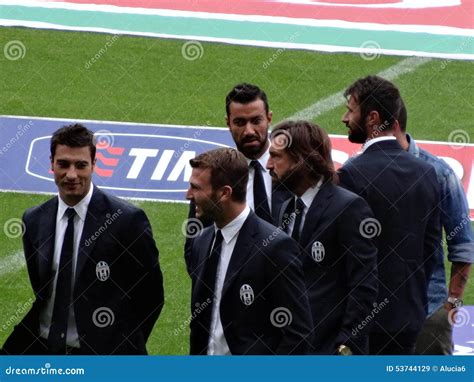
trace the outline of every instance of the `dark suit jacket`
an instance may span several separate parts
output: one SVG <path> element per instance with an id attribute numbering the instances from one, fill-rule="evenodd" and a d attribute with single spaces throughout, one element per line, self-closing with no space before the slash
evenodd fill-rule
<path id="1" fill-rule="evenodd" d="M 78 253 L 73 295 L 75 315 L 81 350 L 83 354 L 146 354 L 146 342 L 159 315 L 164 303 L 163 281 L 158 259 L 158 253 L 148 219 L 143 211 L 117 198 L 107 195 L 95 187 L 88 209 Z M 36 354 L 44 352 L 37 340 L 39 329 L 39 313 L 52 291 L 52 266 L 58 198 L 56 197 L 41 205 L 30 209 L 25 212 L 23 219 L 26 229 L 23 239 L 24 249 L 30 280 L 36 299 L 31 309 L 6 341 L 3 351 L 8 354 Z M 101 261 L 106 262 L 110 271 L 109 278 L 101 282 L 96 273 L 96 266 Z M 101 328 L 105 315 L 98 315 L 104 307 L 109 309 L 108 319 L 111 324 Z"/>
<path id="2" fill-rule="evenodd" d="M 440 236 L 439 186 L 434 168 L 403 150 L 395 140 L 376 142 L 360 155 L 341 168 L 339 175 L 341 185 L 363 197 L 370 206 L 381 227 L 380 235 L 375 238 L 378 249 L 379 294 L 378 301 L 389 300 L 388 304 L 375 317 L 375 324 L 372 330 L 376 333 L 412 333 L 414 337 L 420 331 L 426 316 L 427 300 L 427 287 L 436 258 L 436 241 Z"/>
<path id="3" fill-rule="evenodd" d="M 360 235 L 359 226 L 364 219 L 373 217 L 372 211 L 363 199 L 352 193 L 327 181 L 322 186 L 307 212 L 299 241 L 303 266 L 313 321 L 313 344 L 311 352 L 317 354 L 335 354 L 339 345 L 344 344 L 350 347 L 354 354 L 368 354 L 368 341 L 369 323 L 362 326 L 362 322 L 370 315 L 376 301 L 378 282 L 376 276 L 377 251 L 372 239 Z M 285 213 L 289 204 L 294 202 L 294 198 L 290 198 L 282 206 L 280 222 L 283 229 L 290 218 Z"/>
<path id="4" fill-rule="evenodd" d="M 278 227 L 278 222 L 280 209 L 283 202 L 288 199 L 292 195 L 290 191 L 280 184 L 273 184 L 272 187 L 271 209 L 271 213 L 273 218 L 273 224 Z M 196 234 L 196 224 L 192 224 L 193 228 L 189 228 L 190 233 L 192 234 L 191 237 L 186 237 L 185 244 L 185 252 L 184 250 L 186 266 L 189 274 L 189 260 L 187 256 L 190 252 L 189 247 L 191 244 L 193 238 Z M 195 219 L 195 209 L 196 207 L 193 201 L 191 201 L 189 207 L 188 219 Z M 208 219 L 201 219 L 202 226 L 203 228 L 211 226 L 214 222 Z"/>
<path id="5" fill-rule="evenodd" d="M 308 348 L 311 318 L 296 243 L 280 230 L 261 219 L 251 211 L 239 233 L 235 247 L 231 257 L 225 279 L 219 308 L 226 341 L 232 354 L 305 354 Z M 190 354 L 206 354 L 209 337 L 208 330 L 210 323 L 203 320 L 204 314 L 194 314 L 196 304 L 202 304 L 200 297 L 201 289 L 207 286 L 201 281 L 206 257 L 210 254 L 214 230 L 213 226 L 203 230 L 201 235 L 194 239 L 190 247 L 190 267 L 192 282 L 192 292 L 191 305 L 192 313 L 190 347 Z M 253 288 L 254 302 L 246 306 L 241 299 L 241 287 L 246 284 Z M 204 309 L 211 309 L 212 304 L 208 304 Z M 282 325 L 286 318 L 288 325 Z"/>

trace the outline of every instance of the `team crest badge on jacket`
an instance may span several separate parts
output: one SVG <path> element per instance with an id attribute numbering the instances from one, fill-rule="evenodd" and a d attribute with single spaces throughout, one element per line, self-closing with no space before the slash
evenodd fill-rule
<path id="1" fill-rule="evenodd" d="M 110 276 L 110 269 L 108 264 L 104 261 L 101 261 L 97 263 L 96 268 L 96 274 L 97 278 L 101 281 L 106 281 Z"/>
<path id="2" fill-rule="evenodd" d="M 245 284 L 241 286 L 240 291 L 240 298 L 243 304 L 247 306 L 251 305 L 253 303 L 254 299 L 254 294 L 253 290 L 251 286 L 247 284 Z"/>
<path id="3" fill-rule="evenodd" d="M 324 259 L 325 255 L 325 249 L 323 245 L 320 241 L 316 241 L 312 244 L 311 255 L 314 261 L 319 262 L 320 262 Z"/>

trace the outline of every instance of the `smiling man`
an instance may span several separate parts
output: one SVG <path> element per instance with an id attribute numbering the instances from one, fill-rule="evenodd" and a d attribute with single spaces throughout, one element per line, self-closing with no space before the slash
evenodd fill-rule
<path id="1" fill-rule="evenodd" d="M 31 309 L 6 341 L 2 354 L 62 355 L 74 354 L 146 354 L 146 342 L 159 315 L 164 302 L 163 283 L 156 247 L 149 222 L 143 211 L 117 198 L 108 195 L 92 185 L 92 175 L 94 170 L 96 149 L 93 133 L 79 123 L 58 129 L 51 138 L 51 165 L 59 195 L 41 205 L 27 210 L 23 217 L 24 226 L 23 243 L 30 280 L 36 299 Z"/>
<path id="2" fill-rule="evenodd" d="M 246 187 L 248 176 L 248 166 L 244 155 L 235 149 L 221 148 L 201 154 L 190 161 L 192 169 L 187 199 L 196 203 L 196 217 L 209 219 L 215 222 L 193 240 L 188 248 L 189 270 L 192 280 L 190 354 L 195 355 L 247 355 L 270 354 L 305 354 L 310 343 L 310 314 L 297 245 L 290 237 L 259 217 L 246 204 Z"/>

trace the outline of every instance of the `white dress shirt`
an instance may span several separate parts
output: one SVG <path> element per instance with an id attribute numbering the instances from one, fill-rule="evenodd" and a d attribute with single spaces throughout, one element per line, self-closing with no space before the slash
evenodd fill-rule
<path id="1" fill-rule="evenodd" d="M 382 137 L 377 137 L 369 140 L 365 142 L 362 148 L 361 152 L 363 153 L 369 147 L 375 143 L 378 142 L 390 140 L 396 140 L 396 137 L 392 136 L 380 136 Z"/>
<path id="2" fill-rule="evenodd" d="M 305 192 L 300 198 L 303 202 L 305 206 L 302 213 L 302 217 L 300 229 L 304 228 L 305 219 L 308 211 L 313 201 L 320 189 L 322 184 L 322 179 L 313 187 L 308 188 Z M 288 226 L 288 232 L 290 236 L 292 235 L 296 218 L 296 214 L 297 213 L 293 212 L 290 219 Z M 295 203 L 297 198 L 296 196 L 290 203 Z"/>
<path id="3" fill-rule="evenodd" d="M 211 323 L 208 347 L 208 355 L 229 355 L 231 354 L 225 338 L 220 315 L 220 305 L 225 278 L 230 260 L 240 231 L 250 212 L 250 209 L 247 205 L 244 210 L 233 220 L 221 229 L 223 237 L 220 258 L 216 275 L 216 280 Z M 214 225 L 216 232 L 218 228 Z"/>
<path id="4" fill-rule="evenodd" d="M 40 313 L 40 336 L 46 339 L 48 338 L 53 313 L 57 282 L 61 251 L 68 222 L 66 211 L 69 206 L 58 196 L 58 207 L 56 221 L 55 240 L 52 267 L 54 278 L 52 295 L 45 304 L 45 308 Z M 93 185 L 91 184 L 90 190 L 82 200 L 73 207 L 76 213 L 74 220 L 74 235 L 72 272 L 73 276 L 71 292 L 74 288 L 74 284 L 76 267 L 79 245 L 89 204 L 93 193 Z M 79 348 L 79 340 L 74 313 L 73 305 L 70 306 L 69 314 L 66 345 Z"/>
<path id="5" fill-rule="evenodd" d="M 265 188 L 269 205 L 270 213 L 272 212 L 272 179 L 269 172 L 266 168 L 267 163 L 270 157 L 269 147 L 262 156 L 257 160 L 262 167 L 262 174 L 264 181 Z M 255 170 L 253 167 L 249 167 L 249 177 L 247 185 L 247 196 L 246 198 L 247 204 L 254 212 L 254 202 L 253 187 L 255 175 Z M 250 166 L 251 160 L 246 158 L 249 166 Z"/>

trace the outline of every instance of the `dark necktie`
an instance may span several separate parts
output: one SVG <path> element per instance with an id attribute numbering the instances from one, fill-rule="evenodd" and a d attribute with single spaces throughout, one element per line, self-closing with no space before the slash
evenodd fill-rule
<path id="1" fill-rule="evenodd" d="M 301 226 L 304 208 L 305 208 L 304 202 L 299 198 L 296 199 L 295 208 L 295 212 L 296 216 L 295 223 L 293 228 L 292 235 L 291 235 L 294 240 L 299 241 L 300 237 Z"/>
<path id="2" fill-rule="evenodd" d="M 66 350 L 67 329 L 69 314 L 69 310 L 71 303 L 72 279 L 73 246 L 74 238 L 74 217 L 76 214 L 74 208 L 69 208 L 65 211 L 68 218 L 68 224 L 66 229 L 61 251 L 59 264 L 57 281 L 55 291 L 56 291 L 52 318 L 48 340 L 49 351 L 53 354 L 65 354 Z"/>
<path id="3" fill-rule="evenodd" d="M 254 209 L 256 214 L 261 218 L 265 220 L 270 223 L 272 223 L 272 217 L 270 211 L 268 200 L 263 177 L 262 171 L 262 167 L 257 160 L 252 160 L 249 165 L 254 168 L 254 181 L 253 185 L 254 203 Z"/>
<path id="4" fill-rule="evenodd" d="M 207 306 L 209 307 L 200 314 L 204 314 L 203 322 L 210 325 L 208 331 L 210 334 L 210 327 L 212 319 L 213 304 L 214 298 L 214 293 L 217 275 L 217 270 L 221 252 L 223 238 L 221 230 L 217 230 L 215 237 L 214 243 L 209 255 L 206 261 L 202 279 L 203 286 L 203 290 L 201 303 L 209 300 L 212 302 Z"/>

